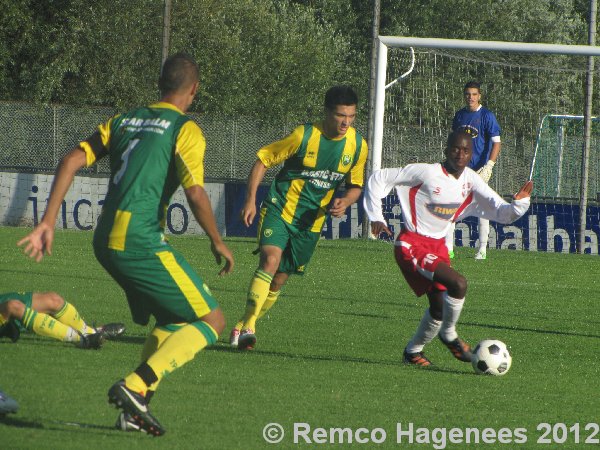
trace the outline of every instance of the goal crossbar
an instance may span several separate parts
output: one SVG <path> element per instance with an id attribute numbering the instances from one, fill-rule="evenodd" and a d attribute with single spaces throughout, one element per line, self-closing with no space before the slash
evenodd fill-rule
<path id="1" fill-rule="evenodd" d="M 371 141 L 371 151 L 372 155 L 371 166 L 372 171 L 380 169 L 382 157 L 384 119 L 387 64 L 387 55 L 388 47 L 409 47 L 447 49 L 457 49 L 477 51 L 494 51 L 547 54 L 565 54 L 581 56 L 600 56 L 600 46 L 512 42 L 448 39 L 387 36 L 379 36 L 377 51 L 377 71 L 375 87 L 373 134 Z"/>
<path id="2" fill-rule="evenodd" d="M 402 47 L 437 48 L 485 51 L 494 51 L 549 54 L 567 54 L 583 56 L 600 56 L 600 46 L 534 43 L 495 41 L 467 40 L 456 39 L 428 38 L 385 36 L 379 36 L 379 43 L 387 46 Z"/>

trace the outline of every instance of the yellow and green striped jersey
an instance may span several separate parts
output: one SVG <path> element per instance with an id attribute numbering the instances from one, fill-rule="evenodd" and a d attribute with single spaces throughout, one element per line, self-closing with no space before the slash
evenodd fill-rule
<path id="1" fill-rule="evenodd" d="M 203 186 L 204 180 L 203 162 L 206 143 L 202 132 L 198 125 L 172 104 L 161 102 L 146 106 L 115 116 L 99 126 L 97 132 L 79 145 L 86 153 L 88 167 L 108 153 L 111 173 L 108 190 L 94 237 L 94 245 L 117 250 L 155 249 L 163 245 L 166 211 L 171 197 L 180 184 L 185 188 L 195 185 Z"/>
<path id="2" fill-rule="evenodd" d="M 338 186 L 344 181 L 349 186 L 362 187 L 364 183 L 364 170 L 368 151 L 366 142 L 354 128 L 350 127 L 343 137 L 335 139 L 328 138 L 324 135 L 321 122 L 298 126 L 290 135 L 260 149 L 257 155 L 266 167 L 272 167 L 283 162 L 283 167 L 277 175 L 263 203 L 270 210 L 274 210 L 288 223 L 299 230 L 321 231 L 327 217 L 327 208 Z"/>

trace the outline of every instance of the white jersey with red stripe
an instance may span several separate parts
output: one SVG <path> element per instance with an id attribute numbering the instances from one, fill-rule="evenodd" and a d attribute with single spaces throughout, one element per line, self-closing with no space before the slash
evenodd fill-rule
<path id="1" fill-rule="evenodd" d="M 406 230 L 439 240 L 445 237 L 452 223 L 469 216 L 475 216 L 502 223 L 510 223 L 521 217 L 528 210 L 530 202 L 529 197 L 507 203 L 491 188 L 486 184 L 478 174 L 466 167 L 458 179 L 448 173 L 441 163 L 429 164 L 418 163 L 408 165 L 403 168 L 389 168 L 376 171 L 370 176 L 365 189 L 364 206 L 370 221 L 386 223 L 383 214 L 381 201 L 395 188 L 399 200 Z"/>

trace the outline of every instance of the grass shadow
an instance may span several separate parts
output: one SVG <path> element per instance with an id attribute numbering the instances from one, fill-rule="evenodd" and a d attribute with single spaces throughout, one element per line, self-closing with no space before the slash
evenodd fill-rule
<path id="1" fill-rule="evenodd" d="M 22 428 L 41 429 L 45 428 L 44 425 L 38 422 L 26 420 L 12 416 L 5 415 L 7 416 L 0 416 L 0 424 L 18 428 Z"/>
<path id="2" fill-rule="evenodd" d="M 405 368 L 409 370 L 424 370 L 444 373 L 465 374 L 466 372 L 454 369 L 432 366 L 425 368 L 410 366 L 399 360 L 380 360 L 369 358 L 356 357 L 344 355 L 310 355 L 276 351 L 264 350 L 240 351 L 227 345 L 217 345 L 207 348 L 207 351 L 215 351 L 251 355 L 272 357 L 289 359 L 293 359 L 299 361 L 341 362 L 380 365 Z M 469 370 L 468 374 L 472 373 Z"/>
<path id="3" fill-rule="evenodd" d="M 0 416 L 0 425 L 5 425 L 11 427 L 22 429 L 42 429 L 50 431 L 71 432 L 89 433 L 92 432 L 99 434 L 105 435 L 107 431 L 114 432 L 118 432 L 128 436 L 137 436 L 143 433 L 122 433 L 113 426 L 69 421 L 52 420 L 44 421 L 35 421 L 8 415 L 6 416 Z"/>

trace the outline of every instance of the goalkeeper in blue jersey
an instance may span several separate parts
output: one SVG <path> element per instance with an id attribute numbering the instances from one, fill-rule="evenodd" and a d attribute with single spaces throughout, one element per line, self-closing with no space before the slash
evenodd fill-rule
<path id="1" fill-rule="evenodd" d="M 356 202 L 361 194 L 364 181 L 364 168 L 367 155 L 367 143 L 352 125 L 355 119 L 358 100 L 356 93 L 349 86 L 334 86 L 325 93 L 325 117 L 323 121 L 298 126 L 289 136 L 259 149 L 257 159 L 249 175 L 246 199 L 241 212 L 241 219 L 246 226 L 250 226 L 257 214 L 256 201 L 256 191 L 268 168 L 283 164 L 261 206 L 258 236 L 260 260 L 249 287 L 245 313 L 232 330 L 230 336 L 230 344 L 240 349 L 253 349 L 256 342 L 256 320 L 273 306 L 290 274 L 303 274 L 319 240 L 321 231 L 328 216 L 341 217 L 349 206 Z M 334 199 L 334 192 L 344 182 L 346 190 L 342 197 Z"/>
<path id="2" fill-rule="evenodd" d="M 456 112 L 452 126 L 452 131 L 465 131 L 473 137 L 473 153 L 468 167 L 476 171 L 483 180 L 488 183 L 500 152 L 501 144 L 500 134 L 501 130 L 495 115 L 481 104 L 481 95 L 480 83 L 470 80 L 464 87 L 465 107 Z M 490 227 L 489 220 L 480 217 L 478 221 L 479 240 L 480 244 L 475 259 L 480 260 L 486 259 L 486 252 Z M 453 248 L 455 227 L 453 223 L 446 238 L 446 243 L 451 259 L 454 255 Z"/>

